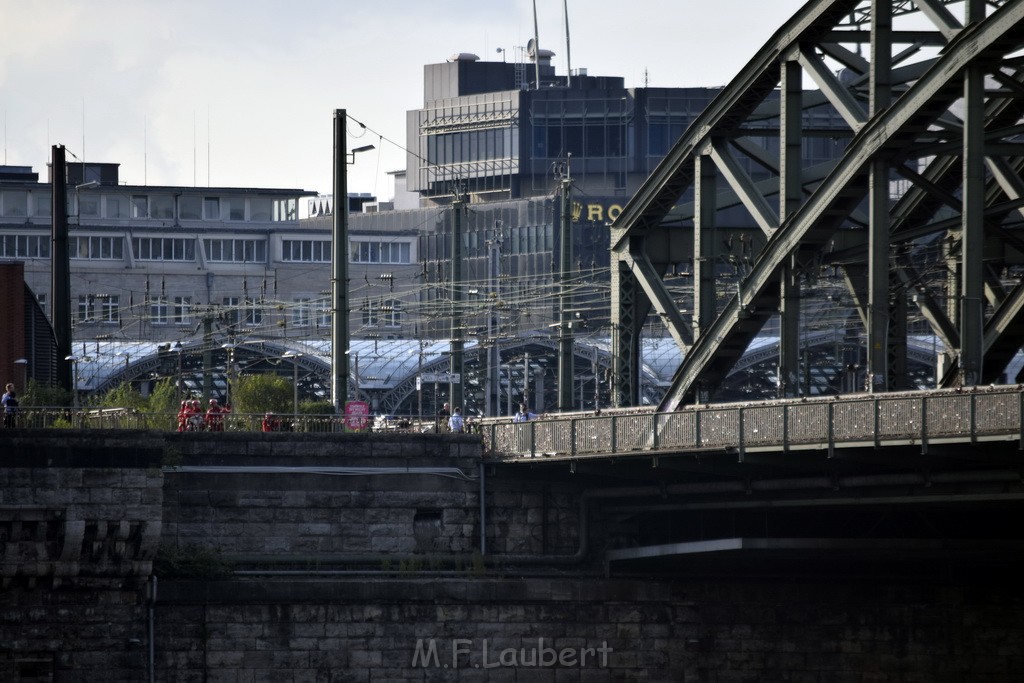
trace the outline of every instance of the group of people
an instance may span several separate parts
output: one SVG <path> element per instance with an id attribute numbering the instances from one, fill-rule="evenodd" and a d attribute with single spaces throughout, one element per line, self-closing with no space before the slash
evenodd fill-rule
<path id="1" fill-rule="evenodd" d="M 291 422 L 286 420 L 282 420 L 281 417 L 272 412 L 267 412 L 264 417 L 261 423 L 261 431 L 266 432 L 273 432 L 284 431 L 288 432 L 293 431 L 295 425 Z"/>
<path id="2" fill-rule="evenodd" d="M 230 406 L 220 404 L 216 398 L 210 398 L 208 407 L 204 413 L 201 402 L 197 399 L 182 400 L 177 417 L 179 432 L 192 431 L 210 431 L 217 432 L 224 431 L 224 417 L 231 412 Z"/>
<path id="3" fill-rule="evenodd" d="M 461 409 L 456 407 L 453 412 L 446 401 L 438 412 L 435 431 L 440 431 L 446 428 L 448 432 L 455 433 L 463 433 L 467 430 L 465 420 L 461 413 Z M 519 410 L 513 417 L 513 423 L 527 422 L 538 418 L 537 414 L 532 412 L 525 403 L 519 405 Z"/>
<path id="4" fill-rule="evenodd" d="M 462 433 L 466 431 L 466 426 L 465 421 L 461 413 L 461 409 L 457 407 L 452 411 L 449 403 L 445 402 L 442 407 L 438 412 L 435 431 L 439 431 L 446 430 L 452 433 Z"/>

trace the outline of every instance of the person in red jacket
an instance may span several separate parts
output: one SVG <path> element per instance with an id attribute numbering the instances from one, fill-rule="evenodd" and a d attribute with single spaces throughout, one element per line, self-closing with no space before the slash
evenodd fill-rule
<path id="1" fill-rule="evenodd" d="M 262 422 L 262 432 L 272 432 L 281 431 L 281 422 L 273 412 L 267 412 Z"/>
<path id="2" fill-rule="evenodd" d="M 199 401 L 195 399 L 189 399 L 187 403 L 185 411 L 186 431 L 202 431 L 204 424 L 204 418 Z"/>
<path id="3" fill-rule="evenodd" d="M 226 412 L 219 404 L 217 399 L 211 398 L 209 402 L 209 407 L 206 412 L 206 429 L 209 431 L 220 432 L 224 430 L 224 413 Z"/>
<path id="4" fill-rule="evenodd" d="M 186 431 L 188 427 L 188 421 L 189 403 L 186 399 L 181 402 L 177 417 L 177 431 L 182 432 Z"/>

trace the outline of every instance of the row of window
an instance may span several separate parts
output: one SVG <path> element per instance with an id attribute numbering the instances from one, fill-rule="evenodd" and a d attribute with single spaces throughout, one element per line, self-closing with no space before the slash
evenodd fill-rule
<path id="1" fill-rule="evenodd" d="M 562 158 L 569 154 L 576 159 L 585 158 L 622 157 L 626 155 L 626 124 L 614 119 L 583 123 L 578 121 L 556 121 L 543 125 L 535 124 L 533 129 L 534 157 Z"/>
<path id="2" fill-rule="evenodd" d="M 0 235 L 0 258 L 40 258 L 45 259 L 50 258 L 50 250 L 51 238 L 47 235 Z"/>
<path id="3" fill-rule="evenodd" d="M 366 299 L 361 306 L 363 325 L 367 327 L 378 327 L 395 328 L 401 326 L 402 308 L 402 302 L 395 299 Z"/>
<path id="4" fill-rule="evenodd" d="M 187 238 L 135 237 L 131 241 L 134 258 L 141 261 L 196 261 L 196 239 Z M 203 239 L 207 262 L 265 263 L 267 259 L 267 240 L 249 239 Z M 350 260 L 354 263 L 389 264 L 412 264 L 411 242 L 364 241 L 354 240 L 350 242 Z M 120 236 L 74 236 L 69 238 L 69 253 L 72 258 L 98 260 L 124 260 L 124 238 Z M 50 237 L 42 235 L 1 235 L 0 240 L 0 258 L 50 258 Z M 331 240 L 282 240 L 282 262 L 330 263 L 331 259 Z"/>
<path id="5" fill-rule="evenodd" d="M 486 160 L 497 160 L 515 157 L 518 143 L 518 129 L 509 127 L 452 133 L 432 134 L 427 137 L 427 159 L 429 163 L 439 166 Z"/>
<path id="6" fill-rule="evenodd" d="M 84 190 L 68 195 L 77 201 L 77 211 L 72 207 L 68 214 L 85 218 L 138 219 L 184 220 L 278 222 L 298 220 L 298 198 L 276 199 L 265 197 L 232 197 L 161 194 L 109 194 L 99 190 Z M 47 189 L 38 191 L 14 190 L 0 191 L 0 217 L 15 218 L 51 216 L 51 192 Z"/>
<path id="7" fill-rule="evenodd" d="M 158 296 L 150 301 L 148 307 L 149 323 L 159 325 L 191 325 L 193 321 L 193 305 L 191 297 L 183 296 L 170 297 Z M 78 295 L 77 322 L 90 323 L 94 322 L 116 324 L 121 320 L 120 295 L 104 295 Z M 329 327 L 331 323 L 331 309 L 323 307 L 329 302 L 325 299 L 307 298 L 294 298 L 289 314 L 291 327 Z M 221 302 L 227 313 L 226 324 L 249 326 L 262 325 L 265 321 L 265 308 L 258 302 L 238 297 L 225 297 Z M 364 326 L 377 327 L 401 327 L 401 301 L 389 300 L 365 300 L 362 309 L 362 318 Z"/>

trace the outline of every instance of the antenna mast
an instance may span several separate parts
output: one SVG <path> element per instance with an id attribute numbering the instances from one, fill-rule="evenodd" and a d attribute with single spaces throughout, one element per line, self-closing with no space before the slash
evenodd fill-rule
<path id="1" fill-rule="evenodd" d="M 567 0 L 563 0 L 566 36 L 566 45 L 567 67 L 566 83 L 567 87 L 571 87 L 571 76 L 572 72 L 571 65 L 570 39 L 569 20 Z"/>
<path id="2" fill-rule="evenodd" d="M 540 89 L 539 55 L 539 33 L 537 15 L 537 9 L 536 0 L 533 0 L 534 37 L 534 52 L 533 56 L 535 67 L 535 89 Z"/>

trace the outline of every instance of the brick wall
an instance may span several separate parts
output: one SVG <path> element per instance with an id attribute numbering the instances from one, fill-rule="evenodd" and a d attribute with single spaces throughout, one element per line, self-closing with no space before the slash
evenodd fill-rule
<path id="1" fill-rule="evenodd" d="M 4 393 L 1 389 L 9 382 L 15 383 L 19 393 L 24 392 L 23 381 L 23 372 L 20 366 L 14 364 L 15 360 L 26 357 L 25 347 L 24 310 L 25 287 L 24 280 L 24 264 L 19 262 L 0 262 L 0 394 Z"/>

